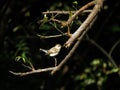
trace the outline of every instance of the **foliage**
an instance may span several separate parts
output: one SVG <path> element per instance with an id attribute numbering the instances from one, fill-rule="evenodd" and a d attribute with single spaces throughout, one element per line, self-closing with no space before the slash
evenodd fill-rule
<path id="1" fill-rule="evenodd" d="M 99 59 L 93 59 L 95 60 L 91 61 L 89 66 L 84 69 L 82 73 L 79 74 L 81 75 L 77 75 L 73 77 L 73 78 L 75 82 L 79 82 L 81 84 L 76 86 L 76 90 L 81 90 L 79 89 L 84 90 L 85 90 L 85 88 L 92 85 L 97 86 L 97 90 L 101 90 L 102 88 L 102 87 L 107 80 L 109 74 L 117 73 L 118 72 L 118 68 L 114 68 L 110 62 L 105 62 L 105 60 Z"/>

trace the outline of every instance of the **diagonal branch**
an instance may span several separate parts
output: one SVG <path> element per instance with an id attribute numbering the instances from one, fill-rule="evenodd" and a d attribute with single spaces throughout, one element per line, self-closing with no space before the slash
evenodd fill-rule
<path id="1" fill-rule="evenodd" d="M 85 10 L 89 7 L 94 5 L 95 3 L 95 1 L 93 1 L 89 2 L 89 3 L 85 5 L 77 11 L 75 11 L 77 12 L 73 14 L 71 18 L 70 17 L 64 26 L 63 24 L 63 27 L 68 26 L 70 25 L 73 20 Z"/>
<path id="2" fill-rule="evenodd" d="M 93 40 L 88 38 L 87 39 L 87 40 L 98 48 L 109 60 L 115 68 L 119 68 L 116 63 L 115 61 L 110 54 L 106 51 L 98 44 Z M 120 71 L 118 71 L 119 77 L 120 75 Z"/>
<path id="3" fill-rule="evenodd" d="M 64 23 L 66 24 L 62 26 L 66 26 L 70 25 L 71 22 L 84 10 L 91 6 L 95 4 L 94 8 L 93 9 L 90 14 L 89 14 L 87 18 L 83 23 L 73 34 L 70 38 L 64 45 L 64 46 L 68 48 L 69 47 L 76 41 L 76 42 L 70 51 L 66 56 L 60 63 L 59 65 L 55 67 L 51 67 L 47 68 L 34 70 L 22 73 L 21 72 L 15 73 L 17 72 L 10 71 L 12 74 L 17 75 L 23 76 L 26 75 L 37 73 L 51 71 L 51 74 L 53 74 L 61 68 L 69 59 L 73 54 L 75 51 L 77 47 L 78 47 L 84 36 L 93 24 L 97 16 L 98 12 L 99 12 L 101 7 L 102 7 L 103 1 L 104 0 L 97 0 L 93 1 L 87 4 L 77 11 L 72 17 L 68 19 L 67 23 Z M 55 36 L 53 37 L 59 37 L 59 35 Z M 52 38 L 50 37 L 52 36 L 48 37 L 46 38 Z"/>
<path id="4" fill-rule="evenodd" d="M 83 23 L 75 32 L 74 34 L 73 32 L 73 34 L 69 40 L 64 44 L 66 48 L 69 48 L 73 43 L 74 42 L 77 40 L 77 41 L 73 47 L 70 51 L 66 56 L 57 67 L 57 68 L 52 71 L 51 73 L 52 75 L 62 67 L 69 59 L 73 54 L 74 53 L 76 49 L 79 45 L 84 36 L 93 24 L 97 16 L 97 15 L 101 8 L 103 3 L 103 0 L 97 0 L 96 3 L 96 4 L 93 9 L 93 10 L 89 15 L 85 21 Z M 68 20 L 68 22 L 72 20 L 74 20 L 74 18 L 79 14 L 78 12 L 75 16 L 74 14 L 72 18 Z M 92 5 L 93 3 L 94 2 L 89 2 L 91 3 L 87 4 L 88 6 L 89 4 Z M 87 6 L 86 8 L 88 8 Z"/>
<path id="5" fill-rule="evenodd" d="M 88 26 L 92 21 L 98 13 L 100 10 L 102 6 L 103 0 L 96 0 L 96 4 L 93 9 L 93 11 L 89 14 L 87 18 L 83 23 L 73 34 L 68 40 L 65 44 L 65 47 L 68 48 L 75 42 L 80 35 L 82 35 L 82 34 L 84 31 L 84 29 L 85 31 Z"/>
<path id="6" fill-rule="evenodd" d="M 62 67 L 69 59 L 73 54 L 79 45 L 87 31 L 89 30 L 94 23 L 97 17 L 94 18 L 94 19 L 83 33 L 78 39 L 78 40 L 70 51 L 66 56 L 60 63 L 57 67 L 58 68 L 56 68 L 51 72 L 51 76 L 52 75 Z"/>
<path id="7" fill-rule="evenodd" d="M 120 42 L 120 40 L 118 40 L 112 47 L 110 51 L 109 50 L 109 55 L 111 55 L 116 47 Z"/>

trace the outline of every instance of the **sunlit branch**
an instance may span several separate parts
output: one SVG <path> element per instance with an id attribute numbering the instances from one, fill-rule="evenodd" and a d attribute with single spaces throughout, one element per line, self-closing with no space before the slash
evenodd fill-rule
<path id="1" fill-rule="evenodd" d="M 45 11 L 47 12 L 42 12 L 42 14 L 69 14 L 72 13 L 73 14 L 77 11 Z M 93 10 L 85 10 L 81 13 L 89 13 Z"/>
<path id="2" fill-rule="evenodd" d="M 38 73 L 51 71 L 55 69 L 56 68 L 58 67 L 48 67 L 50 68 L 39 69 L 31 71 L 25 72 L 21 73 L 23 72 L 18 72 L 8 71 L 11 73 L 15 75 L 23 76 L 33 74 Z"/>

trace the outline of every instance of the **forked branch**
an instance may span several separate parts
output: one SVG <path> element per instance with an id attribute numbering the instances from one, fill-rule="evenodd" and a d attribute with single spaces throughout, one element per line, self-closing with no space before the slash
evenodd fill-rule
<path id="1" fill-rule="evenodd" d="M 88 8 L 94 5 L 93 9 L 90 13 L 86 19 L 82 24 L 72 35 L 64 45 L 67 49 L 68 48 L 74 43 L 75 43 L 73 46 L 73 47 L 63 60 L 62 60 L 58 66 L 48 68 L 33 70 L 28 72 L 20 73 L 18 71 L 18 73 L 11 71 L 10 72 L 15 75 L 19 75 L 21 76 L 37 73 L 51 71 L 51 74 L 53 74 L 61 68 L 69 59 L 73 54 L 74 53 L 76 49 L 79 45 L 84 36 L 93 24 L 96 19 L 97 15 L 99 12 L 103 4 L 103 0 L 95 0 L 85 5 L 73 14 L 73 16 L 69 18 L 65 24 L 63 25 L 62 26 L 62 27 L 69 26 L 74 19 L 82 12 Z M 56 36 L 54 37 L 58 37 L 60 36 Z M 51 37 L 50 35 L 49 39 Z"/>

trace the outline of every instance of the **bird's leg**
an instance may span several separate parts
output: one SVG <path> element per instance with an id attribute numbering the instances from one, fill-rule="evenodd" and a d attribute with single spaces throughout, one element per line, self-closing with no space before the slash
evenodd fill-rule
<path id="1" fill-rule="evenodd" d="M 57 59 L 58 58 L 54 57 L 55 63 L 55 68 L 57 65 Z"/>

